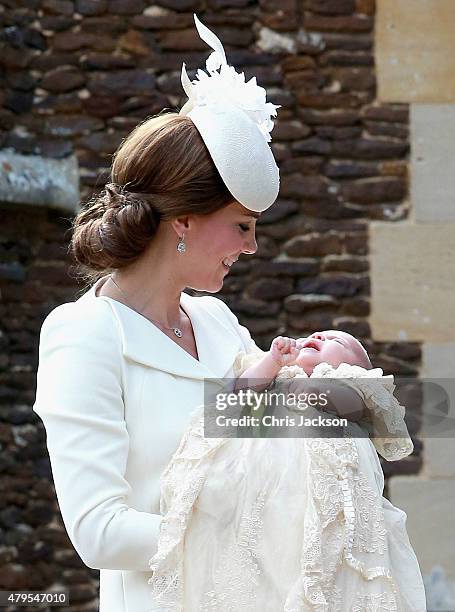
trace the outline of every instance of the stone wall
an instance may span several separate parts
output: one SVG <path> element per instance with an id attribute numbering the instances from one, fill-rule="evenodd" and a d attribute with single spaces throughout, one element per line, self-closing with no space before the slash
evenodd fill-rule
<path id="1" fill-rule="evenodd" d="M 3 68 L 0 119 L 0 147 L 8 153 L 61 160 L 74 155 L 79 165 L 81 195 L 84 200 L 102 187 L 108 176 L 110 157 L 124 136 L 140 121 L 164 108 L 179 109 L 185 101 L 179 81 L 183 59 L 191 79 L 210 53 L 196 33 L 192 11 L 223 40 L 229 63 L 267 89 L 269 101 L 282 105 L 272 136 L 272 147 L 280 167 L 282 184 L 279 201 L 260 218 L 257 230 L 259 249 L 255 256 L 242 256 L 226 279 L 220 297 L 226 301 L 264 349 L 276 334 L 303 335 L 322 328 L 339 328 L 353 333 L 365 344 L 374 364 L 395 375 L 416 375 L 421 361 L 420 339 L 372 336 L 370 321 L 371 298 L 369 229 L 372 222 L 392 226 L 409 218 L 408 191 L 409 118 L 407 102 L 377 103 L 374 48 L 375 0 L 295 0 L 250 2 L 246 0 L 162 0 L 154 4 L 140 0 L 4 0 L 0 15 L 3 27 L 0 61 Z M 74 299 L 81 291 L 73 279 L 66 251 L 71 214 L 58 208 L 26 205 L 19 198 L 0 207 L 0 287 L 2 292 L 0 350 L 1 417 L 0 430 L 2 480 L 7 483 L 7 495 L 0 499 L 0 588 L 45 588 L 59 581 L 70 587 L 76 610 L 96 609 L 96 573 L 84 566 L 67 540 L 56 505 L 41 422 L 32 412 L 39 328 L 46 314 L 57 304 Z M 402 462 L 383 464 L 386 475 L 417 473 L 421 465 L 420 444 L 415 439 L 416 453 Z"/>
<path id="2" fill-rule="evenodd" d="M 87 609 L 95 611 L 99 572 L 86 568 L 70 543 L 60 517 L 46 446 L 46 434 L 41 422 L 31 410 L 35 395 L 38 338 L 41 323 L 51 308 L 60 303 L 74 299 L 76 288 L 72 279 L 68 276 L 65 255 L 69 222 L 62 219 L 60 211 L 42 207 L 10 204 L 0 206 L 0 484 L 2 491 L 0 498 L 0 589 L 38 590 L 60 585 L 70 588 L 71 602 L 93 601 L 93 605 Z M 20 607 L 7 609 L 28 610 L 37 609 Z M 67 609 L 84 610 L 79 605 Z"/>
<path id="3" fill-rule="evenodd" d="M 372 304 L 371 322 L 374 339 L 385 341 L 401 338 L 422 344 L 422 362 L 420 373 L 423 377 L 453 379 L 455 368 L 455 333 L 453 323 L 455 315 L 454 277 L 455 273 L 455 200 L 454 191 L 455 127 L 455 79 L 453 69 L 453 24 L 455 17 L 455 4 L 450 0 L 379 0 L 378 5 L 376 39 L 377 73 L 380 99 L 385 103 L 410 103 L 410 215 L 398 224 L 387 224 L 375 221 L 370 224 Z M 455 522 L 453 518 L 453 501 L 455 497 L 455 447 L 452 424 L 455 418 L 454 397 L 446 426 L 448 433 L 424 439 L 423 469 L 420 475 L 407 479 L 395 475 L 389 482 L 391 501 L 408 512 L 409 533 L 424 573 L 428 573 L 440 566 L 451 581 L 455 580 Z M 441 606 L 435 609 L 455 609 L 455 582 L 450 597 L 444 604 L 442 593 L 449 595 L 449 589 L 442 584 L 434 584 L 434 594 L 439 593 Z"/>

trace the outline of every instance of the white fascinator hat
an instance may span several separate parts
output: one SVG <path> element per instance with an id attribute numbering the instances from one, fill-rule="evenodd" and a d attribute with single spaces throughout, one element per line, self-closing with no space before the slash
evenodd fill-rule
<path id="1" fill-rule="evenodd" d="M 236 200 L 251 211 L 262 212 L 271 206 L 277 198 L 280 182 L 279 171 L 269 144 L 274 124 L 270 117 L 276 117 L 278 106 L 266 101 L 266 90 L 257 85 L 255 76 L 246 83 L 244 73 L 237 73 L 234 67 L 228 65 L 223 45 L 217 36 L 203 24 L 194 13 L 195 24 L 201 39 L 214 50 L 206 61 L 207 73 L 199 68 L 194 81 L 190 81 L 183 62 L 181 74 L 181 82 L 188 99 L 180 111 L 179 115 L 187 115 L 193 122 L 204 140 L 215 165 L 228 189 Z"/>

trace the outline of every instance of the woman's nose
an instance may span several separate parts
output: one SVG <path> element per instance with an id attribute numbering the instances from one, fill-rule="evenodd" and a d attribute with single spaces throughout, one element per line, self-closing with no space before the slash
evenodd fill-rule
<path id="1" fill-rule="evenodd" d="M 253 235 L 254 236 L 250 239 L 249 239 L 247 244 L 245 248 L 244 248 L 242 252 L 246 254 L 254 254 L 257 250 L 257 244 L 255 236 Z"/>

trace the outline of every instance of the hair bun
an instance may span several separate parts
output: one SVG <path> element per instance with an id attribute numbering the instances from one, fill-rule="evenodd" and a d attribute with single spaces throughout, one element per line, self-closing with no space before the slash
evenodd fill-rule
<path id="1" fill-rule="evenodd" d="M 77 262 L 88 269 L 99 271 L 106 271 L 120 268 L 134 261 L 145 249 L 155 234 L 162 216 L 152 202 L 153 194 L 127 192 L 124 186 L 116 183 L 107 183 L 102 191 L 89 202 L 89 206 L 79 214 L 72 241 L 71 248 L 72 253 Z"/>
<path id="2" fill-rule="evenodd" d="M 117 208 L 125 206 L 128 204 L 128 193 L 124 186 L 120 185 L 116 183 L 107 183 L 104 188 L 104 189 L 100 195 L 100 200 L 104 202 L 106 210 L 110 208 Z"/>

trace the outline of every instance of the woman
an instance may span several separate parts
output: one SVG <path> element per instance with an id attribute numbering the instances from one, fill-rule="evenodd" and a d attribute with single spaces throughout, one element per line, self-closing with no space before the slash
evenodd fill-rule
<path id="1" fill-rule="evenodd" d="M 98 198 L 88 204 L 75 218 L 70 252 L 95 282 L 81 298 L 55 308 L 44 321 L 41 332 L 35 411 L 43 420 L 57 497 L 68 536 L 85 564 L 100 571 L 100 612 L 145 612 L 150 608 L 149 561 L 156 550 L 161 519 L 159 512 L 159 477 L 178 445 L 192 410 L 204 401 L 204 390 L 221 378 L 232 377 L 234 360 L 239 351 L 259 351 L 250 335 L 224 303 L 213 296 L 192 297 L 182 291 L 188 287 L 213 293 L 220 290 L 231 265 L 243 254 L 256 253 L 255 224 L 258 215 L 275 201 L 279 186 L 279 174 L 268 143 L 274 105 L 267 105 L 260 87 L 244 82 L 226 62 L 221 42 L 194 17 L 201 37 L 216 50 L 206 62 L 210 75 L 191 85 L 183 66 L 182 83 L 190 99 L 180 111 L 151 118 L 135 129 L 114 156 L 110 183 Z M 356 392 L 348 390 L 350 404 L 362 403 Z"/>

